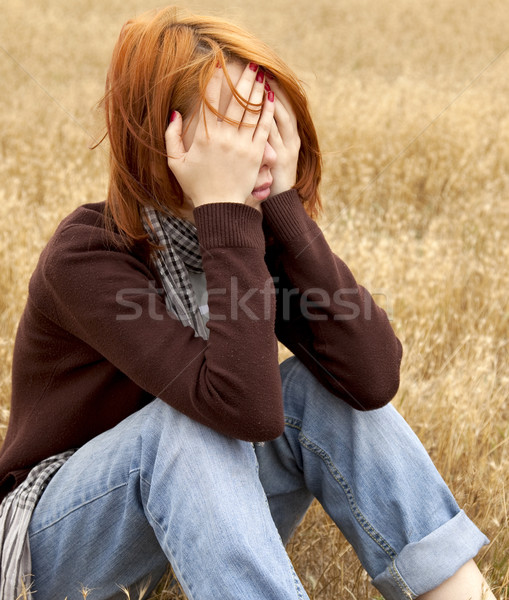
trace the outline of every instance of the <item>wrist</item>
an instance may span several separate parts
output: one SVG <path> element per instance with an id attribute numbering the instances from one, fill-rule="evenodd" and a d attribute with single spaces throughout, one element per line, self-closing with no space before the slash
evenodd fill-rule
<path id="1" fill-rule="evenodd" d="M 295 186 L 296 182 L 296 177 L 280 177 L 276 174 L 274 174 L 274 179 L 269 197 L 273 197 L 274 196 L 290 190 Z"/>
<path id="2" fill-rule="evenodd" d="M 261 225 L 262 221 L 262 214 L 254 208 L 244 204 L 231 202 L 209 203 L 196 207 L 193 214 L 197 228 L 201 246 L 206 249 L 217 247 L 233 246 L 242 247 L 254 247 L 265 248 L 265 241 Z"/>
<path id="3" fill-rule="evenodd" d="M 287 185 L 283 184 L 281 185 L 271 186 L 271 192 L 268 199 L 270 199 L 286 192 L 291 192 L 294 188 L 295 184 L 291 185 L 289 184 Z"/>
<path id="4" fill-rule="evenodd" d="M 302 202 L 296 189 L 291 189 L 285 191 L 266 200 L 262 206 L 264 218 L 277 238 L 284 241 L 290 240 L 301 235 L 310 229 L 317 227 L 315 222 L 310 218 L 303 207 Z"/>

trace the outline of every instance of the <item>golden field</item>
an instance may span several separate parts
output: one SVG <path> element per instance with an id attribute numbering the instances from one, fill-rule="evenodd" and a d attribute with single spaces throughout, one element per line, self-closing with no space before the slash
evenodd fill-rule
<path id="1" fill-rule="evenodd" d="M 225 16 L 247 27 L 275 47 L 306 83 L 324 154 L 323 213 L 320 222 L 332 246 L 387 310 L 405 349 L 401 388 L 394 402 L 420 437 L 463 508 L 492 541 L 477 558 L 498 599 L 509 600 L 509 311 L 507 298 L 509 291 L 509 5 L 506 0 L 325 0 L 246 0 L 233 3 L 221 0 L 183 2 L 189 9 Z M 4 0 L 0 24 L 0 376 L 0 440 L 4 436 L 9 413 L 11 355 L 16 326 L 26 298 L 28 281 L 40 252 L 59 220 L 79 204 L 104 199 L 107 183 L 107 157 L 103 149 L 87 149 L 103 129 L 94 105 L 101 95 L 111 50 L 124 20 L 155 6 L 146 0 L 38 0 Z M 366 600 L 378 597 L 352 551 L 318 506 L 313 506 L 288 550 L 312 600 Z M 160 589 L 153 599 L 181 598 L 177 591 Z"/>

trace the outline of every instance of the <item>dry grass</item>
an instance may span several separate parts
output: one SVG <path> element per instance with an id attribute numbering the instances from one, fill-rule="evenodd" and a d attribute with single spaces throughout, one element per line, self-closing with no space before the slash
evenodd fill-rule
<path id="1" fill-rule="evenodd" d="M 326 209 L 321 222 L 332 245 L 388 309 L 405 348 L 401 388 L 395 402 L 421 438 L 462 506 L 493 541 L 478 558 L 499 599 L 509 600 L 509 534 L 508 519 L 509 469 L 509 369 L 508 365 L 509 215 L 509 99 L 507 22 L 509 10 L 506 0 L 475 2 L 468 0 L 315 0 L 311 3 L 303 0 L 249 0 L 232 9 L 225 0 L 187 3 L 194 9 L 227 14 L 273 44 L 307 82 L 325 156 L 324 198 Z M 0 115 L 0 202 L 2 207 L 0 237 L 0 438 L 8 417 L 11 352 L 16 325 L 26 297 L 27 282 L 41 248 L 62 216 L 80 203 L 104 199 L 106 183 L 104 152 L 88 152 L 89 133 L 98 131 L 91 108 L 100 95 L 109 55 L 122 21 L 150 5 L 132 0 L 28 3 L 5 0 L 0 27 L 2 97 Z M 316 505 L 309 513 L 289 551 L 312 599 L 373 599 L 377 595 L 340 534 Z M 165 590 L 152 597 L 162 600 L 181 597 L 176 590 Z"/>

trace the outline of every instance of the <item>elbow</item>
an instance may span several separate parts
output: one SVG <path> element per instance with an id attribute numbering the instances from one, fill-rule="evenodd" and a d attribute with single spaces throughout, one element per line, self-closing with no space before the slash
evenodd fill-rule
<path id="1" fill-rule="evenodd" d="M 369 411 L 381 408 L 388 404 L 395 396 L 399 387 L 399 377 L 389 380 L 385 377 L 383 381 L 370 377 L 361 381 L 352 382 L 350 385 L 328 385 L 329 389 L 334 395 L 343 400 L 353 408 L 359 411 Z"/>
<path id="2" fill-rule="evenodd" d="M 389 403 L 395 396 L 399 388 L 400 380 L 400 369 L 402 350 L 399 340 L 395 337 L 395 344 L 392 352 L 385 351 L 364 357 L 364 360 L 358 362 L 359 368 L 349 372 L 347 378 L 336 380 L 333 392 L 343 399 L 354 408 L 361 411 L 367 411 L 381 408 Z"/>
<path id="3" fill-rule="evenodd" d="M 279 379 L 279 385 L 276 389 L 260 388 L 255 392 L 238 389 L 238 393 L 230 395 L 234 398 L 242 398 L 242 402 L 225 403 L 221 402 L 215 406 L 215 410 L 208 415 L 210 420 L 207 424 L 221 433 L 230 437 L 244 441 L 253 442 L 269 441 L 277 438 L 283 433 L 285 426 L 282 392 Z"/>
<path id="4" fill-rule="evenodd" d="M 388 404 L 395 396 L 399 388 L 399 372 L 391 377 L 386 374 L 383 379 L 376 380 L 364 390 L 361 399 L 361 410 L 373 410 L 381 408 Z"/>
<path id="5" fill-rule="evenodd" d="M 255 442 L 264 442 L 274 440 L 281 436 L 283 434 L 285 426 L 284 420 L 277 423 L 273 422 L 267 425 L 258 426 L 253 430 L 253 434 L 248 441 Z"/>
<path id="6" fill-rule="evenodd" d="M 370 361 L 366 361 L 368 371 L 364 373 L 364 377 L 359 378 L 361 382 L 365 382 L 358 391 L 361 400 L 362 410 L 372 410 L 380 408 L 386 405 L 395 397 L 400 385 L 400 369 L 402 354 L 402 345 L 396 337 L 392 353 L 385 351 Z"/>
<path id="7" fill-rule="evenodd" d="M 361 411 L 366 411 L 375 410 L 383 407 L 389 403 L 395 396 L 399 387 L 399 376 L 387 377 L 386 373 L 383 379 L 377 379 L 371 375 L 370 377 L 362 382 L 357 382 L 347 387 L 342 385 L 341 389 L 336 388 L 334 391 L 336 395 L 344 400 L 355 409 Z"/>
<path id="8" fill-rule="evenodd" d="M 227 435 L 244 441 L 255 442 L 270 441 L 282 435 L 285 427 L 285 420 L 283 404 L 282 390 L 259 389 L 259 393 L 246 394 L 244 390 L 244 399 L 249 401 L 229 406 L 225 410 L 227 417 L 222 423 L 228 422 L 228 428 Z"/>
<path id="9" fill-rule="evenodd" d="M 281 415 L 277 415 L 271 414 L 263 418 L 239 418 L 228 431 L 228 435 L 240 440 L 252 442 L 261 442 L 273 440 L 277 438 L 283 434 L 285 425 L 284 416 L 281 412 Z"/>

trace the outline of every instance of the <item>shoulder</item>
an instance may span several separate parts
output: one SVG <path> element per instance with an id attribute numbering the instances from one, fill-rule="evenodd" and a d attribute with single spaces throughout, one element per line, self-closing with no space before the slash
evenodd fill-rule
<path id="1" fill-rule="evenodd" d="M 39 261 L 30 281 L 29 292 L 33 299 L 45 294 L 50 291 L 52 296 L 58 290 L 69 295 L 73 291 L 88 290 L 93 281 L 101 281 L 105 282 L 117 280 L 122 274 L 142 273 L 146 278 L 151 275 L 150 263 L 148 251 L 140 244 L 128 248 L 119 232 L 107 220 L 104 201 L 80 206 L 61 221 L 41 254 Z"/>
<path id="2" fill-rule="evenodd" d="M 106 246 L 113 245 L 117 245 L 120 240 L 120 236 L 112 224 L 108 223 L 105 211 L 105 202 L 100 202 L 82 205 L 77 208 L 60 222 L 48 244 L 49 247 L 56 245 L 64 238 L 70 238 L 78 244 L 81 242 L 86 243 L 93 241 L 102 243 Z M 72 235 L 68 234 L 72 229 Z"/>
<path id="3" fill-rule="evenodd" d="M 79 253 L 83 258 L 94 252 L 112 252 L 121 253 L 139 258 L 142 262 L 149 263 L 149 252 L 147 247 L 140 243 L 127 246 L 125 239 L 119 232 L 111 218 L 106 215 L 106 202 L 99 202 L 81 205 L 60 222 L 40 257 L 43 261 L 49 258 L 62 258 L 69 253 Z"/>
<path id="4" fill-rule="evenodd" d="M 95 228 L 99 230 L 104 230 L 106 223 L 106 202 L 101 202 L 91 203 L 80 205 L 60 221 L 56 228 L 53 236 L 68 227 L 73 226 L 82 226 Z"/>

